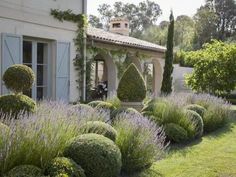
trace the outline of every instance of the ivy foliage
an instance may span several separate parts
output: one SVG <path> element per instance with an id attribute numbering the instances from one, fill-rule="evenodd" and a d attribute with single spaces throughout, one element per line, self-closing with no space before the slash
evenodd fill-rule
<path id="1" fill-rule="evenodd" d="M 76 83 L 77 81 L 78 85 L 78 89 L 80 90 L 83 85 L 83 77 L 80 77 L 84 75 L 86 71 L 90 71 L 91 69 L 91 62 L 90 60 L 86 60 L 86 63 L 84 63 L 84 43 L 86 39 L 87 22 L 87 18 L 86 15 L 82 14 L 74 14 L 72 11 L 72 10 L 61 11 L 57 9 L 51 9 L 51 15 L 55 18 L 62 22 L 65 21 L 76 23 L 78 28 L 76 32 L 77 35 L 76 36 L 74 40 L 74 43 L 76 47 L 76 50 L 77 54 L 74 60 L 74 62 L 75 70 L 78 71 Z M 90 78 L 89 76 L 88 78 L 86 74 L 86 84 L 90 84 Z M 86 65 L 86 68 L 83 66 Z"/>
<path id="2" fill-rule="evenodd" d="M 77 81 L 78 87 L 77 85 L 78 90 L 82 90 L 83 84 L 83 77 L 80 76 L 86 75 L 86 98 L 87 100 L 91 100 L 92 77 L 92 75 L 94 68 L 94 59 L 96 55 L 101 54 L 110 55 L 114 61 L 115 64 L 118 70 L 118 78 L 120 79 L 122 75 L 127 68 L 132 62 L 131 55 L 127 50 L 128 49 L 119 49 L 111 50 L 109 49 L 92 46 L 87 46 L 87 54 L 90 54 L 90 58 L 86 54 L 86 61 L 84 64 L 84 47 L 85 47 L 84 43 L 86 39 L 86 32 L 88 24 L 87 21 L 87 17 L 83 14 L 75 14 L 70 10 L 62 11 L 58 9 L 51 9 L 51 15 L 55 18 L 62 22 L 65 21 L 76 23 L 78 28 L 76 34 L 77 34 L 74 40 L 74 41 L 76 48 L 77 54 L 74 60 L 74 65 L 77 72 L 77 78 L 76 83 Z M 135 56 L 139 58 L 140 59 L 145 58 L 148 56 L 138 53 L 140 52 L 135 52 Z M 86 67 L 83 66 L 86 65 Z"/>
<path id="3" fill-rule="evenodd" d="M 236 85 L 236 59 L 235 61 L 236 55 L 236 44 L 229 44 L 214 40 L 210 43 L 205 44 L 201 50 L 195 52 L 191 52 L 195 55 L 192 55 L 193 60 L 195 61 L 193 73 L 186 76 L 186 82 L 189 87 L 193 90 L 197 92 L 204 92 L 216 95 L 228 94 L 235 89 Z"/>

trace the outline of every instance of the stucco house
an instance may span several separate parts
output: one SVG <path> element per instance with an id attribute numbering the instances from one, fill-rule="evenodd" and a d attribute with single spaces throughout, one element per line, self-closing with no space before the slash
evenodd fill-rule
<path id="1" fill-rule="evenodd" d="M 86 13 L 87 4 L 86 0 L 70 0 L 70 3 L 66 0 L 0 0 L 0 33 L 1 37 L 0 48 L 0 95 L 8 93 L 2 81 L 2 76 L 5 70 L 10 66 L 14 64 L 25 64 L 32 68 L 36 75 L 36 82 L 30 92 L 26 94 L 37 100 L 45 98 L 56 100 L 63 100 L 67 102 L 71 102 L 78 101 L 82 93 L 78 90 L 76 80 L 77 74 L 73 64 L 73 60 L 76 55 L 76 48 L 73 41 L 75 37 L 77 28 L 76 24 L 68 22 L 61 22 L 53 18 L 50 14 L 51 9 L 56 9 L 65 10 L 70 9 L 77 14 Z M 110 31 L 88 27 L 87 34 L 87 47 L 92 46 L 106 49 L 107 51 L 115 49 L 127 49 L 131 55 L 133 61 L 141 72 L 143 72 L 145 64 L 151 64 L 153 77 L 152 84 L 153 94 L 157 96 L 160 90 L 164 63 L 164 57 L 165 47 L 154 44 L 128 36 L 129 32 L 129 25 L 128 21 L 122 18 L 113 20 L 111 23 Z M 108 82 L 108 95 L 116 92 L 118 81 L 118 71 L 113 59 L 109 52 L 105 53 L 102 52 L 96 55 L 95 82 L 104 81 Z M 145 57 L 141 59 L 137 56 L 137 52 Z"/>

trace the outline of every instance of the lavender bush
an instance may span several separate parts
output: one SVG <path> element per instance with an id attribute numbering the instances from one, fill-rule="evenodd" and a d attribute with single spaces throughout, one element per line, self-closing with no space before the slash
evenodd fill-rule
<path id="1" fill-rule="evenodd" d="M 180 107 L 185 106 L 191 104 L 197 104 L 204 107 L 206 110 L 203 116 L 202 117 L 204 125 L 204 132 L 210 132 L 224 126 L 227 122 L 230 117 L 230 107 L 231 105 L 225 100 L 219 97 L 214 96 L 207 94 L 185 94 L 181 93 L 183 94 L 174 94 L 166 98 L 168 101 L 173 103 L 179 106 Z"/>
<path id="2" fill-rule="evenodd" d="M 154 162 L 162 157 L 167 146 L 165 143 L 165 137 L 164 133 L 160 127 L 157 127 L 157 125 L 146 118 L 143 117 L 125 113 L 119 115 L 114 123 L 114 126 L 118 133 L 117 136 L 116 143 L 120 149 L 122 154 L 122 172 L 130 174 L 135 172 L 140 171 L 151 166 L 153 162 Z"/>
<path id="3" fill-rule="evenodd" d="M 72 107 L 61 102 L 56 102 L 46 101 L 38 105 L 37 113 L 30 115 L 21 116 L 19 120 L 13 120 L 6 117 L 2 118 L 1 122 L 5 123 L 9 127 L 10 131 L 7 131 L 2 137 L 0 145 L 0 173 L 3 174 L 11 169 L 16 166 L 20 165 L 29 164 L 37 166 L 41 168 L 46 167 L 49 162 L 54 158 L 58 156 L 63 152 L 68 140 L 79 135 L 79 131 L 78 130 L 84 121 L 96 120 L 105 121 L 106 117 L 105 113 L 96 111 L 92 112 L 87 112 L 87 110 L 80 109 L 79 111 Z"/>

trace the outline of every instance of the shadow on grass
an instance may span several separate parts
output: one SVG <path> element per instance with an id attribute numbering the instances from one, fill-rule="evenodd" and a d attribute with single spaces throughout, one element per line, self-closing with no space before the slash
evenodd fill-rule
<path id="1" fill-rule="evenodd" d="M 123 175 L 120 177 L 164 177 L 164 175 L 155 170 L 151 169 L 148 169 L 140 173 L 138 173 L 131 175 Z"/>
<path id="2" fill-rule="evenodd" d="M 210 139 L 214 139 L 222 137 L 226 134 L 232 131 L 232 128 L 236 126 L 236 112 L 233 112 L 230 119 L 227 124 L 223 127 L 215 131 L 204 135 L 203 138 L 206 139 L 204 138 Z M 170 145 L 169 155 L 171 156 L 173 154 L 177 151 L 181 153 L 184 156 L 191 151 L 191 147 L 197 145 L 202 142 L 203 139 L 201 138 L 193 141 L 182 144 L 174 144 Z"/>

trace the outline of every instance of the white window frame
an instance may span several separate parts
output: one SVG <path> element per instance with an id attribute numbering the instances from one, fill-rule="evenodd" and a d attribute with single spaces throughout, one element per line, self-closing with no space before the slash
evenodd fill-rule
<path id="1" fill-rule="evenodd" d="M 35 82 L 32 87 L 32 98 L 35 100 L 37 100 L 37 65 L 38 67 L 37 58 L 37 45 L 38 43 L 42 43 L 47 45 L 47 55 L 46 53 L 47 60 L 46 64 L 41 64 L 47 66 L 47 73 L 46 80 L 47 84 L 46 85 L 47 89 L 46 90 L 46 94 L 44 98 L 43 99 L 51 98 L 52 96 L 52 91 L 51 93 L 52 85 L 52 61 L 52 46 L 51 42 L 44 40 L 39 39 L 35 39 L 24 37 L 23 40 L 23 42 L 31 42 L 32 44 L 32 61 L 31 66 L 32 64 L 32 70 L 34 71 L 36 79 L 35 78 Z M 25 60 L 23 58 L 22 62 L 25 64 L 23 61 Z"/>

